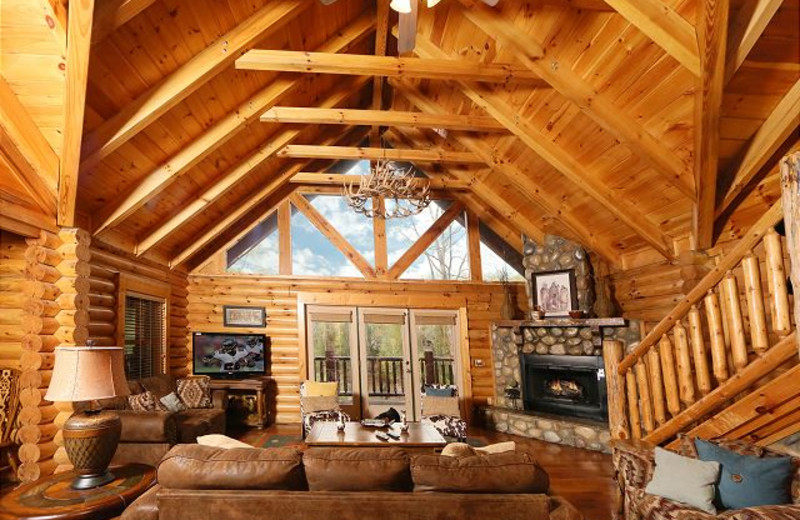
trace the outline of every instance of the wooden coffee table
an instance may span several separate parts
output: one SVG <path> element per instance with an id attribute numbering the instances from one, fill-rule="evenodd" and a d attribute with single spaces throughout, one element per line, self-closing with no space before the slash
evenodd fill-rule
<path id="1" fill-rule="evenodd" d="M 434 450 L 441 449 L 446 445 L 446 441 L 431 424 L 423 423 L 409 423 L 409 428 L 407 432 L 401 433 L 400 439 L 382 440 L 375 436 L 376 431 L 387 431 L 386 427 L 381 429 L 365 427 L 358 422 L 347 422 L 344 432 L 339 432 L 335 422 L 321 422 L 314 423 L 304 442 L 309 446 L 322 447 L 383 447 L 390 446 L 406 448 Z M 399 432 L 399 428 L 395 427 L 394 431 Z"/>

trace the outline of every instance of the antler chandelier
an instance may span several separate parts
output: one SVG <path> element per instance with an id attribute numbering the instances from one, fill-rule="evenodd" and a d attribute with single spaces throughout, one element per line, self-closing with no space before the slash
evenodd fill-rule
<path id="1" fill-rule="evenodd" d="M 370 174 L 360 178 L 357 187 L 355 181 L 343 186 L 343 194 L 348 204 L 353 210 L 370 218 L 378 216 L 385 219 L 402 218 L 418 214 L 424 210 L 431 203 L 430 192 L 430 183 L 412 175 L 413 167 L 405 169 L 386 159 L 380 159 L 370 168 Z M 385 202 L 392 199 L 394 203 L 390 210 Z M 384 204 L 375 204 L 378 197 L 384 198 Z"/>

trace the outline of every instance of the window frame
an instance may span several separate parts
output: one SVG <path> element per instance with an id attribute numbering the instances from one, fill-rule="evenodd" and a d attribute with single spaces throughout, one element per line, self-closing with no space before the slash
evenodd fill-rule
<path id="1" fill-rule="evenodd" d="M 120 272 L 117 296 L 117 321 L 116 334 L 117 344 L 124 349 L 125 342 L 126 306 L 126 300 L 127 296 L 159 302 L 163 305 L 164 333 L 164 339 L 159 369 L 159 374 L 164 375 L 170 372 L 169 360 L 171 347 L 170 342 L 171 289 L 168 284 Z"/>

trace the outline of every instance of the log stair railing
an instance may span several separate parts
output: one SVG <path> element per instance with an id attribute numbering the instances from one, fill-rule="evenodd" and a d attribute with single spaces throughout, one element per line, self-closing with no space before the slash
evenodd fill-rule
<path id="1" fill-rule="evenodd" d="M 774 227 L 782 220 L 782 205 L 780 199 L 758 220 L 733 249 L 717 260 L 716 266 L 646 336 L 639 344 L 624 357 L 619 343 L 606 341 L 606 360 L 609 377 L 609 412 L 612 437 L 640 439 L 656 444 L 662 444 L 671 440 L 679 433 L 693 429 L 721 408 L 764 379 L 790 360 L 797 358 L 797 348 L 792 321 L 782 240 Z"/>

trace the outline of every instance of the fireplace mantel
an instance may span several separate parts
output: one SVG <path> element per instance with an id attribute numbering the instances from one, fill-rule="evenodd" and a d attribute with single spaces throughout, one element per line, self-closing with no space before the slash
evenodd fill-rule
<path id="1" fill-rule="evenodd" d="M 547 318 L 540 320 L 506 320 L 494 322 L 494 327 L 507 327 L 517 329 L 527 327 L 587 327 L 591 328 L 614 327 L 626 326 L 626 320 L 621 317 L 614 317 L 612 318 L 581 318 L 577 319 L 569 318 Z"/>

